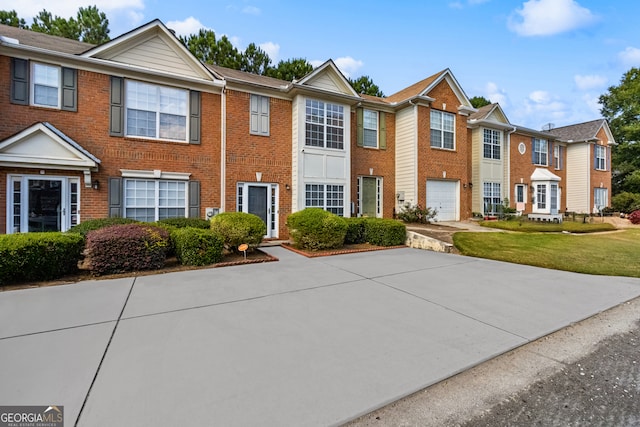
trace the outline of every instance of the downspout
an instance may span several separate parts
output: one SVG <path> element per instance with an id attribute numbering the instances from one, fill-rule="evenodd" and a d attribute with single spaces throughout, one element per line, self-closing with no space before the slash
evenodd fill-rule
<path id="1" fill-rule="evenodd" d="M 226 149 L 226 87 L 223 87 L 221 94 L 221 160 L 220 172 L 221 170 L 220 183 L 220 212 L 225 212 L 226 210 Z"/>
<path id="2" fill-rule="evenodd" d="M 415 104 L 411 98 L 408 101 L 413 108 L 413 123 L 415 124 L 414 135 L 414 162 L 413 166 L 414 180 L 414 191 L 412 204 L 416 206 L 419 202 L 419 198 L 418 191 L 419 187 L 418 166 L 419 161 L 418 154 L 418 147 L 419 143 L 418 138 L 418 112 L 416 102 Z M 426 198 L 424 204 L 426 208 Z M 405 204 L 406 202 L 406 194 L 405 196 Z M 426 189 L 425 191 L 425 197 L 426 195 Z M 398 207 L 402 209 L 402 206 Z"/>

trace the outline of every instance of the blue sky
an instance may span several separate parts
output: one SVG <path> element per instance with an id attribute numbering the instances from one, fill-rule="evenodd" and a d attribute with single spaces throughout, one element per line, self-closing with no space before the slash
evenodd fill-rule
<path id="1" fill-rule="evenodd" d="M 609 86 L 619 84 L 624 72 L 640 65 L 640 33 L 637 29 L 637 18 L 640 14 L 640 2 L 616 0 L 421 0 L 356 2 L 328 0 L 317 2 L 284 2 L 265 0 L 181 1 L 145 0 L 0 0 L 0 10 L 14 10 L 29 23 L 43 7 L 57 16 L 73 17 L 80 6 L 95 5 L 109 17 L 112 38 L 156 18 L 181 34 L 196 33 L 200 27 L 214 30 L 217 36 L 227 35 L 240 50 L 252 42 L 261 46 L 274 61 L 303 57 L 315 65 L 332 58 L 347 77 L 368 75 L 387 96 L 443 69 L 450 68 L 469 97 L 482 96 L 500 104 L 512 123 L 537 129 L 548 123 L 560 126 L 600 118 L 598 98 Z"/>

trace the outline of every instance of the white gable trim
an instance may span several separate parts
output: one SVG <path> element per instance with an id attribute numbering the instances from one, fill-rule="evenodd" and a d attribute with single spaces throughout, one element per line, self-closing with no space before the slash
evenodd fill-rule
<path id="1" fill-rule="evenodd" d="M 359 96 L 349 82 L 331 59 L 315 69 L 310 73 L 299 81 L 294 83 L 298 85 L 313 87 L 313 82 L 316 81 L 323 76 L 326 76 L 332 80 L 341 91 L 340 94 L 357 97 Z"/>
<path id="2" fill-rule="evenodd" d="M 438 84 L 444 80 L 446 80 L 449 85 L 453 90 L 460 103 L 459 112 L 468 114 L 477 111 L 470 103 L 469 99 L 451 71 L 448 68 L 437 77 L 420 95 L 428 96 L 429 92 L 435 88 Z"/>
<path id="3" fill-rule="evenodd" d="M 49 123 L 42 122 L 36 124 L 5 140 L 0 143 L 0 166 L 23 168 L 50 169 L 82 171 L 84 175 L 85 187 L 91 187 L 91 172 L 98 170 L 100 160 L 87 151 L 74 141 Z M 35 140 L 44 135 L 39 142 Z"/>

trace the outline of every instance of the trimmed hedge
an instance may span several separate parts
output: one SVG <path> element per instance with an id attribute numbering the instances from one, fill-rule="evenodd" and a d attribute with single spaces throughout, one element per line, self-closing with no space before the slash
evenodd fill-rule
<path id="1" fill-rule="evenodd" d="M 213 264 L 221 261 L 223 256 L 224 240 L 221 236 L 212 230 L 188 227 L 175 229 L 171 233 L 171 239 L 174 243 L 176 256 L 179 262 L 183 265 L 189 265 L 200 266 Z"/>
<path id="2" fill-rule="evenodd" d="M 96 275 L 120 273 L 132 271 L 158 269 L 164 267 L 169 240 L 169 235 L 166 229 L 146 224 L 125 224 L 123 225 L 116 225 L 89 232 L 87 236 L 86 253 L 88 260 L 88 266 L 91 272 Z"/>
<path id="3" fill-rule="evenodd" d="M 319 208 L 307 208 L 303 210 L 289 215 L 287 219 L 287 226 L 296 246 L 302 249 L 315 250 L 339 248 L 343 246 L 348 226 L 345 219 L 334 214 Z"/>
<path id="4" fill-rule="evenodd" d="M 236 252 L 239 245 L 247 243 L 251 249 L 255 248 L 261 243 L 266 232 L 266 225 L 261 218 L 255 215 L 241 212 L 225 212 L 214 216 L 211 221 L 211 229 L 223 237 L 225 248 Z"/>
<path id="5" fill-rule="evenodd" d="M 347 244 L 361 244 L 366 242 L 365 224 L 368 218 L 360 217 L 352 217 L 350 218 L 345 218 L 347 225 L 347 230 L 344 243 Z"/>
<path id="6" fill-rule="evenodd" d="M 640 210 L 635 210 L 637 211 L 633 211 L 629 216 L 628 214 L 628 218 L 632 224 L 640 224 Z"/>
<path id="7" fill-rule="evenodd" d="M 367 218 L 365 222 L 365 238 L 368 243 L 379 246 L 393 246 L 404 245 L 406 241 L 406 227 L 404 224 L 392 219 L 374 218 Z"/>
<path id="8" fill-rule="evenodd" d="M 133 219 L 127 218 L 115 217 L 113 218 L 107 218 L 95 219 L 84 221 L 77 225 L 71 227 L 70 232 L 78 233 L 85 237 L 89 232 L 111 226 L 115 225 L 126 224 L 138 223 L 139 221 Z"/>
<path id="9" fill-rule="evenodd" d="M 48 280 L 58 278 L 77 271 L 84 244 L 83 236 L 77 233 L 41 232 L 43 233 L 33 233 L 0 235 L 0 284 L 33 280 Z"/>
<path id="10" fill-rule="evenodd" d="M 174 218 L 168 218 L 157 221 L 157 225 L 168 225 L 172 226 L 176 228 L 188 228 L 186 227 L 209 230 L 210 228 L 210 222 L 207 220 L 199 218 L 194 218 L 176 217 Z"/>

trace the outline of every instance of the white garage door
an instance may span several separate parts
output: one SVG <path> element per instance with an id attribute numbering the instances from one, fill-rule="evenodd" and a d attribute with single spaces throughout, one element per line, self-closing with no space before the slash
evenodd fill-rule
<path id="1" fill-rule="evenodd" d="M 426 193 L 427 207 L 433 208 L 437 210 L 437 214 L 435 218 L 438 221 L 454 221 L 458 220 L 457 215 L 457 207 L 458 203 L 457 190 L 457 182 L 451 181 L 427 180 Z"/>

